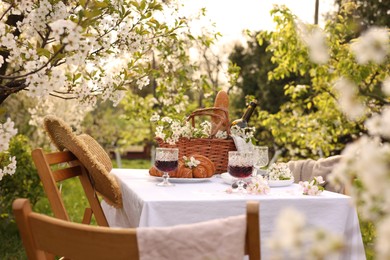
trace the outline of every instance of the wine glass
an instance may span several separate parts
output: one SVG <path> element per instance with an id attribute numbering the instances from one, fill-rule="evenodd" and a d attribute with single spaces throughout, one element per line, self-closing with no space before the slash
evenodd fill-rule
<path id="1" fill-rule="evenodd" d="M 178 166 L 178 159 L 179 149 L 177 148 L 156 148 L 155 165 L 155 167 L 159 170 L 163 172 L 163 181 L 155 185 L 165 187 L 170 186 L 174 186 L 174 184 L 169 182 L 169 173 L 167 172 L 175 170 Z"/>
<path id="2" fill-rule="evenodd" d="M 242 180 L 252 175 L 253 169 L 253 154 L 254 153 L 250 152 L 229 151 L 228 154 L 228 171 L 231 176 L 236 178 L 238 179 L 237 184 L 238 185 L 237 192 L 241 193 L 245 193 L 246 191 L 244 187 L 245 182 Z"/>
<path id="3" fill-rule="evenodd" d="M 253 175 L 256 176 L 260 169 L 261 168 L 267 165 L 269 162 L 268 147 L 266 146 L 254 146 L 253 148 L 254 166 L 255 170 Z M 266 171 L 262 171 L 262 174 L 260 174 L 264 177 L 267 177 L 267 175 Z"/>

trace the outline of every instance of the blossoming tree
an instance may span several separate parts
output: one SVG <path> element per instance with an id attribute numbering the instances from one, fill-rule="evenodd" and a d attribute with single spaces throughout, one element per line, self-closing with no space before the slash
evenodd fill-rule
<path id="1" fill-rule="evenodd" d="M 356 6 L 350 3 L 343 6 L 342 13 L 327 23 L 323 29 L 302 23 L 284 7 L 277 7 L 273 12 L 277 27 L 276 31 L 269 33 L 261 33 L 258 37 L 260 44 L 264 38 L 270 41 L 268 49 L 273 55 L 272 59 L 278 66 L 268 74 L 270 79 L 279 79 L 294 73 L 309 76 L 311 85 L 296 85 L 292 83 L 285 86 L 285 94 L 290 95 L 292 101 L 283 105 L 282 110 L 276 114 L 261 113 L 258 123 L 270 130 L 277 144 L 286 148 L 291 159 L 295 156 L 305 157 L 328 156 L 337 153 L 342 153 L 342 159 L 327 180 L 334 183 L 345 185 L 350 192 L 360 213 L 360 218 L 373 222 L 377 232 L 375 243 L 375 253 L 378 259 L 389 259 L 390 249 L 387 242 L 390 233 L 387 225 L 390 221 L 390 196 L 388 187 L 390 183 L 390 138 L 389 134 L 390 124 L 390 37 L 389 28 L 381 27 L 370 27 L 358 37 L 351 39 L 354 32 L 348 18 Z"/>
<path id="2" fill-rule="evenodd" d="M 174 1 L 154 0 L 126 0 L 104 1 L 96 0 L 82 1 L 26 0 L 16 1 L 10 0 L 0 2 L 0 105 L 10 96 L 22 91 L 30 98 L 39 100 L 36 108 L 30 110 L 33 116 L 31 123 L 39 124 L 41 115 L 38 111 L 52 111 L 54 104 L 58 103 L 53 98 L 78 101 L 66 109 L 75 117 L 77 111 L 86 111 L 86 107 L 94 106 L 98 99 L 112 101 L 116 106 L 127 93 L 137 101 L 136 107 L 145 107 L 138 102 L 150 101 L 154 104 L 159 103 L 180 112 L 185 106 L 186 98 L 184 94 L 193 86 L 189 76 L 197 67 L 189 63 L 188 48 L 195 39 L 189 29 L 190 19 L 178 17 L 179 4 Z M 7 144 L 16 131 L 12 122 L 7 119 L 0 123 L 1 152 L 7 150 Z M 139 92 L 152 82 L 155 99 L 138 99 Z M 209 45 L 212 41 L 212 36 L 208 41 L 201 43 Z M 13 112 L 7 110 L 5 115 Z M 84 104 L 81 108 L 76 104 Z M 14 164 L 10 156 L 10 163 Z"/>

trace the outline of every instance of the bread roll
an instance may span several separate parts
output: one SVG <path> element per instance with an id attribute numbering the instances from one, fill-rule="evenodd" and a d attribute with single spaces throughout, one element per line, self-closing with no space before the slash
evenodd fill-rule
<path id="1" fill-rule="evenodd" d="M 229 98 L 227 92 L 223 90 L 220 90 L 217 94 L 216 99 L 215 97 L 214 107 L 221 108 L 228 110 L 229 106 Z M 211 120 L 211 134 L 215 134 L 216 133 L 220 130 L 225 132 L 228 126 L 225 124 L 221 124 L 221 119 L 218 117 L 212 117 Z M 215 111 L 215 113 L 221 116 L 225 116 L 226 114 L 222 111 Z M 229 122 L 229 118 L 227 118 L 226 122 Z"/>

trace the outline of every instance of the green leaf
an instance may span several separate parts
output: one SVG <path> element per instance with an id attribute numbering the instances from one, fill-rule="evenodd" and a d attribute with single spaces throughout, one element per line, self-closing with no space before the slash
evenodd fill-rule
<path id="1" fill-rule="evenodd" d="M 40 56 L 45 56 L 46 58 L 50 58 L 51 56 L 51 54 L 49 50 L 42 48 L 38 48 L 37 50 L 37 54 Z"/>

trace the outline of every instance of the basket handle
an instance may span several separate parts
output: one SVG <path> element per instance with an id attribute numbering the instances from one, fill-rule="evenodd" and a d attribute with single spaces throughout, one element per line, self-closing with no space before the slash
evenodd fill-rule
<path id="1" fill-rule="evenodd" d="M 186 121 L 190 121 L 191 119 L 191 123 L 194 128 L 195 124 L 195 117 L 198 116 L 210 116 L 219 119 L 214 131 L 212 132 L 211 133 L 211 137 L 215 135 L 220 126 L 225 125 L 226 127 L 227 134 L 230 135 L 230 125 L 228 115 L 228 111 L 226 108 L 216 107 L 212 107 L 208 108 L 204 108 L 198 109 L 194 111 L 187 117 Z M 218 113 L 215 113 L 215 111 L 222 111 L 223 113 L 222 115 Z"/>

